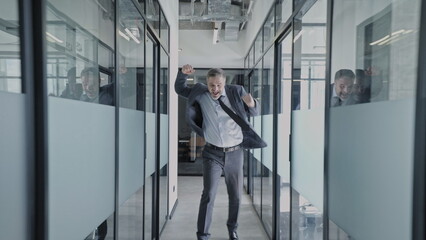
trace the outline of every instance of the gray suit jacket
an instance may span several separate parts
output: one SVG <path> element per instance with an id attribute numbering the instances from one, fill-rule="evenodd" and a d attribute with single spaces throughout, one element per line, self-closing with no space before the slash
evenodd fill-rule
<path id="1" fill-rule="evenodd" d="M 177 94 L 188 99 L 186 111 L 186 119 L 191 127 L 199 136 L 203 137 L 204 133 L 202 128 L 203 124 L 203 119 L 200 105 L 198 101 L 199 97 L 206 92 L 208 92 L 208 89 L 206 85 L 201 83 L 197 83 L 192 87 L 188 87 L 186 83 L 187 75 L 179 71 L 175 83 L 175 90 Z M 230 103 L 236 114 L 248 124 L 250 125 L 250 129 L 246 131 L 243 131 L 243 140 L 242 147 L 247 148 L 257 148 L 266 147 L 266 143 L 257 135 L 248 121 L 247 117 L 252 116 L 259 115 L 260 111 L 260 106 L 257 100 L 255 98 L 255 108 L 250 108 L 243 102 L 241 98 L 244 92 L 242 86 L 236 85 L 225 85 L 226 94 L 229 99 Z"/>

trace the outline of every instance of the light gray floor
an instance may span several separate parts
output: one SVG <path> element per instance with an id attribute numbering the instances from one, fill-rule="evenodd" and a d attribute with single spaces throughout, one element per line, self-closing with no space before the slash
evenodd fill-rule
<path id="1" fill-rule="evenodd" d="M 173 216 L 168 222 L 160 237 L 161 240 L 187 240 L 196 239 L 196 222 L 198 211 L 198 207 L 202 189 L 202 177 L 192 176 L 185 177 L 181 176 L 178 179 L 178 204 Z M 253 207 L 249 195 L 243 194 L 239 217 L 239 222 L 238 235 L 241 240 L 266 240 L 268 238 L 256 213 Z M 228 197 L 223 176 L 219 185 L 214 208 L 212 225 L 210 230 L 211 236 L 210 240 L 228 240 L 228 235 L 226 225 L 228 206 Z"/>

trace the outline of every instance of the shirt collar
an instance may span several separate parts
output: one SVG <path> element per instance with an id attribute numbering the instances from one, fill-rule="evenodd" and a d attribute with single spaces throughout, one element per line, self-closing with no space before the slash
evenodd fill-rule
<path id="1" fill-rule="evenodd" d="M 336 83 L 332 84 L 333 94 L 332 92 L 332 97 L 338 97 L 338 96 L 335 89 L 336 87 L 335 88 L 335 84 Z"/>

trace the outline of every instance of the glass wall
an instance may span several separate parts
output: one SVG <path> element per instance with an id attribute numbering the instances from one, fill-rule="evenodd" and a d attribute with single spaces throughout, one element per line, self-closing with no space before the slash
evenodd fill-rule
<path id="1" fill-rule="evenodd" d="M 334 0 L 330 87 L 330 109 L 328 161 L 328 202 L 330 226 L 329 237 L 336 239 L 411 239 L 413 159 L 415 94 L 416 90 L 420 7 L 421 1 L 390 0 L 350 1 Z"/>
<path id="2" fill-rule="evenodd" d="M 143 0 L 141 5 L 131 0 L 108 1 L 64 0 L 32 1 L 31 7 L 26 1 L 1 1 L 0 17 L 0 212 L 0 239 L 29 239 L 40 237 L 47 239 L 144 239 L 158 238 L 158 226 L 164 227 L 168 211 L 168 130 L 169 26 L 165 15 L 157 1 L 149 1 L 154 7 L 154 18 L 149 20 L 156 29 L 147 44 L 145 40 L 147 24 Z M 155 141 L 146 144 L 145 136 L 161 140 L 162 149 L 158 149 Z M 162 46 L 161 65 L 159 59 L 159 46 Z M 43 23 L 34 29 L 33 22 Z M 159 31 L 160 21 L 163 32 Z"/>
<path id="3" fill-rule="evenodd" d="M 262 172 L 261 153 L 262 149 L 254 149 L 250 150 L 251 156 L 250 160 L 251 162 L 251 166 L 253 167 L 252 172 L 252 187 L 251 185 L 252 193 L 251 191 L 252 196 L 253 204 L 257 212 L 261 217 L 261 200 Z M 262 78 L 261 79 L 262 73 L 262 61 L 257 66 L 252 72 L 250 76 L 250 82 L 251 86 L 250 87 L 252 96 L 260 102 L 262 94 L 261 88 Z M 262 120 L 261 116 L 255 116 L 250 118 L 250 121 L 258 134 L 261 136 L 261 120 Z"/>
<path id="4" fill-rule="evenodd" d="M 117 35 L 118 49 L 118 65 L 119 67 L 117 83 L 119 87 L 118 95 L 119 99 L 119 182 L 118 239 L 143 239 L 144 196 L 143 193 L 144 179 L 145 141 L 144 137 L 145 133 L 145 109 L 143 105 L 145 94 L 143 90 L 144 80 L 144 72 L 145 68 L 144 63 L 144 20 L 132 0 L 121 0 L 119 3 L 119 30 Z"/>
<path id="5" fill-rule="evenodd" d="M 290 239 L 290 141 L 291 113 L 291 100 L 292 92 L 291 88 L 292 84 L 292 33 L 290 30 L 282 41 L 279 46 L 280 52 L 278 53 L 280 66 L 280 78 L 277 82 L 278 95 L 277 98 L 277 106 L 274 107 L 277 109 L 277 166 L 278 183 L 280 187 L 279 200 L 279 239 L 284 240 Z"/>
<path id="6" fill-rule="evenodd" d="M 293 7 L 293 0 L 277 0 L 276 3 L 275 22 L 276 22 L 275 26 L 276 28 L 276 32 L 279 32 L 283 28 L 285 23 L 290 19 L 288 18 L 292 15 Z"/>
<path id="7" fill-rule="evenodd" d="M 262 92 L 261 106 L 262 118 L 262 139 L 268 143 L 267 147 L 262 149 L 262 220 L 269 235 L 272 236 L 273 212 L 273 171 L 274 173 L 272 158 L 273 160 L 273 126 L 273 116 L 274 88 L 274 45 L 267 50 L 267 52 L 263 57 Z"/>
<path id="8" fill-rule="evenodd" d="M 114 65 L 112 55 L 114 51 L 114 5 L 109 5 L 103 10 L 95 2 L 51 0 L 47 2 L 46 11 L 47 76 L 48 98 L 49 179 L 49 239 L 83 239 L 87 236 L 109 237 L 114 235 L 114 224 L 112 215 L 114 211 L 115 184 L 115 108 L 114 85 L 112 81 Z M 98 56 L 103 56 L 102 62 Z"/>
<path id="9" fill-rule="evenodd" d="M 28 193 L 29 173 L 34 170 L 28 166 L 28 157 L 26 152 L 28 135 L 27 124 L 26 120 L 32 117 L 27 115 L 26 94 L 21 94 L 22 90 L 20 44 L 21 38 L 19 34 L 21 27 L 18 11 L 18 1 L 1 0 L 2 7 L 0 10 L 1 19 L 0 24 L 0 130 L 0 235 L 0 239 L 27 239 L 31 236 L 28 234 L 30 229 L 28 223 L 31 200 L 33 197 Z"/>
<path id="10" fill-rule="evenodd" d="M 292 239 L 323 239 L 323 230 L 322 219 L 323 197 L 324 133 L 325 74 L 326 48 L 326 0 L 317 0 L 307 11 L 302 11 L 296 16 L 294 24 L 294 46 L 292 102 L 291 155 L 292 219 Z"/>
<path id="11" fill-rule="evenodd" d="M 2 28 L 0 38 L 1 41 L 0 46 L 0 91 L 18 93 L 22 93 L 21 71 L 20 52 L 20 34 L 19 36 L 20 25 L 18 11 L 18 1 L 13 1 L 1 0 L 2 10 L 0 10 L 0 15 L 3 20 L 0 24 Z"/>
<path id="12" fill-rule="evenodd" d="M 168 216 L 168 170 L 169 148 L 169 119 L 168 102 L 169 76 L 168 72 L 169 68 L 169 59 L 167 54 L 162 47 L 160 49 L 160 62 L 159 85 L 159 100 L 160 126 L 159 130 L 160 141 L 159 152 L 160 156 L 159 175 L 159 200 L 160 198 L 159 207 L 159 226 L 161 231 L 165 224 L 167 220 Z"/>

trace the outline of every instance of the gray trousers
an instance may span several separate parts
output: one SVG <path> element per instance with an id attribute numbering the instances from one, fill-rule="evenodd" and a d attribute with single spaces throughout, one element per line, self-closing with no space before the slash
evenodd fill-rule
<path id="1" fill-rule="evenodd" d="M 229 201 L 229 205 L 227 225 L 229 232 L 236 231 L 238 224 L 237 222 L 240 204 L 240 200 L 243 186 L 243 149 L 241 149 L 226 153 L 212 149 L 206 146 L 203 151 L 203 190 L 200 202 L 197 225 L 197 238 L 200 240 L 204 240 L 209 239 L 210 235 L 209 230 L 211 224 L 213 208 L 219 180 L 221 176 L 222 172 L 224 172 Z"/>

